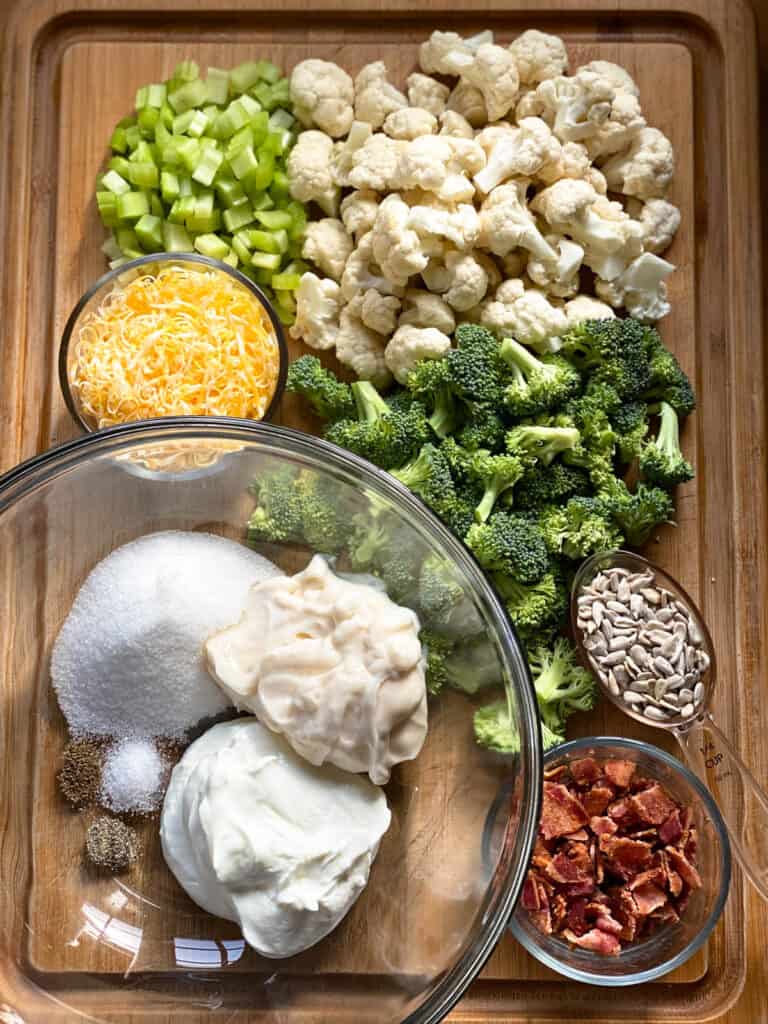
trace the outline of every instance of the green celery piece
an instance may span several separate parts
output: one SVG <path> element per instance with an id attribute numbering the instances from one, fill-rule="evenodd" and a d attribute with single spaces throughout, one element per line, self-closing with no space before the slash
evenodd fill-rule
<path id="1" fill-rule="evenodd" d="M 163 248 L 169 252 L 192 252 L 194 247 L 193 243 L 185 228 L 182 225 L 165 222 L 163 226 Z"/>
<path id="2" fill-rule="evenodd" d="M 144 250 L 149 253 L 162 251 L 163 247 L 163 220 L 158 216 L 154 216 L 150 214 L 146 214 L 139 219 L 134 229 L 139 242 Z"/>
<path id="3" fill-rule="evenodd" d="M 251 90 L 250 95 L 258 101 L 263 108 L 267 109 L 268 102 L 271 94 L 271 88 L 270 84 L 262 80 Z"/>
<path id="4" fill-rule="evenodd" d="M 181 176 L 179 179 L 179 193 L 180 197 L 190 196 L 194 194 L 194 186 L 191 178 L 187 176 Z"/>
<path id="5" fill-rule="evenodd" d="M 302 253 L 303 242 L 299 240 L 290 242 L 286 254 L 291 259 L 295 259 L 300 257 Z"/>
<path id="6" fill-rule="evenodd" d="M 142 86 L 137 89 L 135 96 L 135 101 L 134 105 L 137 112 L 141 110 L 147 105 L 148 86 Z"/>
<path id="7" fill-rule="evenodd" d="M 182 164 L 191 174 L 197 165 L 200 157 L 200 146 L 198 140 L 189 138 L 184 138 L 177 144 L 177 150 Z"/>
<path id="8" fill-rule="evenodd" d="M 102 244 L 101 249 L 102 253 L 110 260 L 120 258 L 121 254 L 121 250 L 113 233 Z"/>
<path id="9" fill-rule="evenodd" d="M 221 257 L 221 261 L 229 265 L 234 269 L 238 269 L 238 258 L 236 252 L 230 251 L 227 255 Z"/>
<path id="10" fill-rule="evenodd" d="M 165 83 L 154 83 L 147 86 L 146 102 L 144 106 L 161 110 L 167 98 L 167 88 Z"/>
<path id="11" fill-rule="evenodd" d="M 214 128 L 213 137 L 220 139 L 229 139 L 238 131 L 249 123 L 250 117 L 246 110 L 238 100 L 233 100 L 214 122 Z"/>
<path id="12" fill-rule="evenodd" d="M 160 121 L 169 131 L 171 128 L 173 120 L 175 115 L 173 110 L 166 101 L 161 108 L 160 113 Z"/>
<path id="13" fill-rule="evenodd" d="M 192 179 L 205 186 L 211 186 L 218 170 L 224 159 L 223 154 L 217 149 L 211 147 L 206 149 L 202 154 L 198 163 L 192 173 Z"/>
<path id="14" fill-rule="evenodd" d="M 231 161 L 239 152 L 247 147 L 253 147 L 255 142 L 253 129 L 249 123 L 229 138 L 225 153 L 227 161 Z"/>
<path id="15" fill-rule="evenodd" d="M 109 161 L 107 166 L 109 170 L 113 170 L 127 180 L 132 166 L 129 160 L 122 156 L 113 156 Z"/>
<path id="16" fill-rule="evenodd" d="M 216 235 L 211 233 L 198 235 L 194 241 L 194 248 L 203 255 L 210 258 L 222 260 L 227 256 L 230 251 L 230 247 Z"/>
<path id="17" fill-rule="evenodd" d="M 110 139 L 110 148 L 115 152 L 123 154 L 128 150 L 126 126 L 118 125 L 114 130 Z"/>
<path id="18" fill-rule="evenodd" d="M 301 278 L 299 274 L 284 272 L 283 273 L 274 275 L 272 279 L 272 287 L 276 290 L 282 290 L 291 291 L 297 289 L 299 286 Z"/>
<path id="19" fill-rule="evenodd" d="M 300 207 L 299 210 L 288 208 L 286 211 L 290 213 L 291 219 L 291 225 L 288 230 L 290 241 L 297 241 L 302 238 L 305 232 L 307 221 L 307 216 L 306 211 L 297 204 Z"/>
<path id="20" fill-rule="evenodd" d="M 252 146 L 246 146 L 233 157 L 229 161 L 233 173 L 237 179 L 241 181 L 249 175 L 254 173 L 258 170 L 259 164 Z"/>
<path id="21" fill-rule="evenodd" d="M 204 82 L 200 78 L 187 82 L 168 94 L 168 102 L 177 114 L 181 113 L 195 107 L 202 106 L 207 98 L 207 90 Z"/>
<path id="22" fill-rule="evenodd" d="M 267 82 L 269 84 L 273 84 L 280 79 L 282 72 L 275 64 L 269 61 L 263 60 L 259 62 L 260 66 L 260 78 Z"/>
<path id="23" fill-rule="evenodd" d="M 165 209 L 161 197 L 155 190 L 149 191 L 150 214 L 161 218 L 165 218 Z"/>
<path id="24" fill-rule="evenodd" d="M 255 218 L 261 225 L 269 230 L 290 229 L 293 223 L 293 218 L 291 213 L 287 211 L 266 210 L 264 211 L 259 211 L 255 214 Z"/>
<path id="25" fill-rule="evenodd" d="M 115 233 L 115 238 L 122 254 L 131 256 L 132 259 L 136 257 L 131 254 L 143 255 L 135 231 L 131 228 L 119 228 Z"/>
<path id="26" fill-rule="evenodd" d="M 208 67 L 207 71 L 206 82 L 207 98 L 209 102 L 221 106 L 227 104 L 229 85 L 229 73 L 216 67 Z"/>
<path id="27" fill-rule="evenodd" d="M 243 245 L 248 251 L 252 250 L 255 246 L 251 243 L 250 236 L 250 228 L 243 228 L 234 233 L 232 240 L 237 239 L 241 245 Z"/>
<path id="28" fill-rule="evenodd" d="M 181 158 L 179 152 L 179 146 L 185 141 L 184 137 L 174 136 L 170 136 L 165 144 L 161 148 L 161 166 L 166 168 L 171 167 L 178 167 L 181 163 Z"/>
<path id="29" fill-rule="evenodd" d="M 103 225 L 109 228 L 118 226 L 119 221 L 117 211 L 117 196 L 112 192 L 105 190 L 96 192 L 97 207 Z"/>
<path id="30" fill-rule="evenodd" d="M 141 140 L 140 130 L 137 123 L 126 128 L 126 140 L 127 150 L 130 151 L 134 150 L 138 145 Z"/>
<path id="31" fill-rule="evenodd" d="M 273 253 L 282 253 L 286 251 L 288 246 L 287 232 L 283 231 L 269 232 L 256 229 L 249 229 L 248 235 L 251 247 L 264 252 Z"/>
<path id="32" fill-rule="evenodd" d="M 292 133 L 276 132 L 270 131 L 263 143 L 260 151 L 266 152 L 275 156 L 282 155 L 284 151 L 284 137 L 287 133 L 288 137 Z"/>
<path id="33" fill-rule="evenodd" d="M 213 193 L 204 196 L 196 197 L 194 201 L 194 207 L 192 213 L 186 219 L 186 225 L 189 230 L 198 232 L 209 233 L 214 230 L 214 218 Z"/>
<path id="34" fill-rule="evenodd" d="M 178 207 L 178 216 L 183 224 L 190 218 L 194 217 L 195 209 L 196 197 L 191 195 L 182 197 L 177 201 Z M 169 215 L 169 220 L 172 220 Z"/>
<path id="35" fill-rule="evenodd" d="M 195 109 L 191 109 L 174 117 L 172 122 L 171 129 L 174 135 L 179 135 L 186 134 L 187 130 L 196 114 Z"/>
<path id="36" fill-rule="evenodd" d="M 252 207 L 255 211 L 272 210 L 275 204 L 270 196 L 266 191 L 257 195 L 252 201 Z"/>
<path id="37" fill-rule="evenodd" d="M 264 108 L 270 112 L 281 106 L 286 107 L 290 105 L 290 99 L 289 84 L 287 79 L 281 79 L 272 85 L 268 86 L 265 92 L 254 90 L 254 94 Z"/>
<path id="38" fill-rule="evenodd" d="M 261 68 L 259 63 L 255 62 L 244 62 L 233 69 L 229 74 L 229 79 L 231 88 L 234 93 L 239 95 L 246 92 L 255 85 L 261 76 Z"/>
<path id="39" fill-rule="evenodd" d="M 282 257 L 278 254 L 255 252 L 251 254 L 251 262 L 254 268 L 275 271 L 279 269 Z"/>
<path id="40" fill-rule="evenodd" d="M 269 115 L 269 131 L 277 131 L 290 130 L 295 122 L 294 116 L 288 111 L 284 109 L 278 109 Z"/>
<path id="41" fill-rule="evenodd" d="M 253 222 L 254 215 L 250 205 L 242 204 L 226 209 L 223 214 L 223 221 L 224 225 L 228 231 L 233 233 Z"/>
<path id="42" fill-rule="evenodd" d="M 267 137 L 269 130 L 269 114 L 265 111 L 259 111 L 251 117 L 250 122 L 254 135 L 254 145 L 260 146 Z"/>
<path id="43" fill-rule="evenodd" d="M 271 281 L 274 272 L 270 269 L 265 269 L 253 268 L 248 276 L 249 276 L 258 284 L 264 288 L 267 289 Z"/>
<path id="44" fill-rule="evenodd" d="M 145 162 L 131 164 L 130 182 L 135 186 L 142 189 L 155 188 L 159 186 L 159 174 L 157 166 L 153 163 Z"/>
<path id="45" fill-rule="evenodd" d="M 166 218 L 169 223 L 179 224 L 183 224 L 185 219 L 181 209 L 181 199 L 176 199 L 172 204 Z"/>
<path id="46" fill-rule="evenodd" d="M 287 312 L 283 307 L 275 305 L 276 311 L 278 318 L 283 326 L 289 327 L 295 323 L 295 316 L 293 312 Z"/>
<path id="47" fill-rule="evenodd" d="M 237 236 L 234 236 L 232 243 L 232 250 L 237 256 L 240 262 L 245 266 L 249 266 L 251 261 L 251 254 L 247 248 Z"/>
<path id="48" fill-rule="evenodd" d="M 227 208 L 247 202 L 247 197 L 240 183 L 234 179 L 222 178 L 217 181 L 215 185 L 216 192 L 222 205 Z"/>
<path id="49" fill-rule="evenodd" d="M 125 180 L 121 175 L 111 169 L 106 174 L 102 176 L 101 183 L 102 187 L 118 196 L 129 193 L 131 189 L 130 183 Z"/>
<path id="50" fill-rule="evenodd" d="M 296 302 L 293 290 L 286 290 L 278 288 L 276 282 L 286 275 L 282 274 L 273 276 L 272 285 L 275 290 L 275 304 L 288 312 L 294 312 L 296 308 Z"/>
<path id="51" fill-rule="evenodd" d="M 142 137 L 150 140 L 154 138 L 156 127 L 160 119 L 160 114 L 159 110 L 148 107 L 139 112 L 137 121 Z"/>
<path id="52" fill-rule="evenodd" d="M 250 96 L 246 94 L 239 97 L 236 102 L 245 113 L 251 123 L 263 111 L 260 104 Z"/>
<path id="53" fill-rule="evenodd" d="M 146 140 L 141 140 L 132 152 L 129 158 L 129 163 L 156 163 L 155 154 L 150 143 Z"/>
<path id="54" fill-rule="evenodd" d="M 174 70 L 173 76 L 167 83 L 169 92 L 177 88 L 187 82 L 193 81 L 199 77 L 199 66 L 192 60 L 186 60 L 179 63 Z"/>
<path id="55" fill-rule="evenodd" d="M 200 110 L 196 110 L 190 123 L 187 130 L 187 134 L 191 137 L 195 138 L 199 138 L 204 134 L 209 122 L 207 115 Z"/>
<path id="56" fill-rule="evenodd" d="M 243 181 L 244 187 L 246 191 L 252 199 L 256 193 L 264 192 L 269 188 L 274 174 L 274 156 L 260 148 L 257 167 L 249 172 L 247 176 Z"/>
<path id="57" fill-rule="evenodd" d="M 309 270 L 309 265 L 304 261 L 300 259 L 295 259 L 288 263 L 283 270 L 284 273 L 296 274 L 300 276 Z"/>
<path id="58" fill-rule="evenodd" d="M 176 174 L 170 171 L 162 170 L 160 177 L 160 188 L 163 201 L 170 204 L 174 202 L 179 196 L 179 180 Z"/>
<path id="59" fill-rule="evenodd" d="M 133 222 L 137 221 L 145 214 L 149 213 L 149 201 L 147 195 L 143 192 L 129 192 L 117 196 L 117 214 L 121 222 Z"/>
<path id="60" fill-rule="evenodd" d="M 290 184 L 288 176 L 286 172 L 278 169 L 274 173 L 273 180 L 270 187 L 270 193 L 275 200 L 290 196 Z"/>
<path id="61" fill-rule="evenodd" d="M 161 154 L 170 141 L 173 137 L 169 129 L 160 117 L 155 127 L 154 134 L 154 142 Z"/>

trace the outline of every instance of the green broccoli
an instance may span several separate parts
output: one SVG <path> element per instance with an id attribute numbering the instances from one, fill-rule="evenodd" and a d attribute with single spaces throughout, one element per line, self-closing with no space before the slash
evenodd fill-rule
<path id="1" fill-rule="evenodd" d="M 480 523 L 486 522 L 492 512 L 499 496 L 513 487 L 522 476 L 525 470 L 525 464 L 516 454 L 501 454 L 495 455 L 482 449 L 472 453 L 469 462 L 469 477 L 483 487 L 483 494 L 475 510 L 475 520 Z"/>
<path id="2" fill-rule="evenodd" d="M 579 710 L 588 711 L 594 706 L 597 696 L 597 685 L 591 673 L 577 664 L 573 647 L 564 637 L 558 637 L 551 649 L 539 648 L 529 652 L 528 658 L 542 721 L 554 734 L 564 735 L 566 718 L 572 713 Z"/>
<path id="3" fill-rule="evenodd" d="M 249 543 L 264 542 L 277 543 L 299 541 L 303 540 L 303 528 L 302 505 L 297 489 L 297 473 L 292 467 L 284 466 L 272 470 L 266 471 L 252 482 L 249 489 L 258 502 L 248 520 L 247 533 Z"/>
<path id="4" fill-rule="evenodd" d="M 461 324 L 455 332 L 456 348 L 449 351 L 445 358 L 450 369 L 452 388 L 456 395 L 468 402 L 479 402 L 500 407 L 503 393 L 504 365 L 499 357 L 499 345 L 493 334 L 484 327 L 474 324 Z"/>
<path id="5" fill-rule="evenodd" d="M 497 753 L 508 754 L 518 753 L 520 749 L 520 737 L 515 718 L 512 713 L 511 703 L 509 695 L 506 700 L 499 700 L 477 709 L 474 715 L 474 730 L 477 743 L 481 746 Z M 562 743 L 564 739 L 564 735 L 552 731 L 546 723 L 542 720 L 541 727 L 543 750 L 547 750 Z"/>
<path id="6" fill-rule="evenodd" d="M 445 662 L 445 681 L 453 689 L 472 695 L 483 689 L 498 685 L 502 678 L 502 667 L 496 648 L 484 634 L 469 642 L 464 637 Z"/>
<path id="7" fill-rule="evenodd" d="M 415 401 L 406 411 L 396 408 L 391 408 L 369 381 L 359 381 L 350 385 L 358 412 L 358 420 L 340 420 L 333 423 L 325 432 L 326 439 L 385 469 L 401 465 L 414 455 L 429 438 L 430 433 L 423 406 Z"/>
<path id="8" fill-rule="evenodd" d="M 679 427 L 678 416 L 674 408 L 666 402 L 661 402 L 659 407 L 660 425 L 657 437 L 644 445 L 640 454 L 639 465 L 642 476 L 650 482 L 671 489 L 678 484 L 692 479 L 694 474 L 693 468 L 683 455 L 679 443 Z"/>
<path id="9" fill-rule="evenodd" d="M 649 328 L 634 319 L 612 319 L 584 321 L 575 326 L 563 336 L 561 354 L 574 363 L 577 368 L 595 381 L 611 385 L 623 400 L 628 401 L 641 397 L 651 383 L 651 372 L 649 360 Z"/>
<path id="10" fill-rule="evenodd" d="M 629 490 L 624 482 L 614 477 L 601 493 L 601 500 L 624 535 L 628 544 L 634 547 L 642 546 L 655 528 L 665 523 L 671 523 L 674 512 L 674 503 L 668 492 L 659 487 L 639 483 L 634 494 Z"/>
<path id="11" fill-rule="evenodd" d="M 559 462 L 554 462 L 546 467 L 537 465 L 526 470 L 511 495 L 511 502 L 517 511 L 536 512 L 549 504 L 558 503 L 567 498 L 578 495 L 587 495 L 592 491 L 588 475 L 582 468 L 566 465 Z M 507 504 L 507 497 L 503 496 L 502 503 Z"/>
<path id="12" fill-rule="evenodd" d="M 464 599 L 464 590 L 457 578 L 456 570 L 449 561 L 438 554 L 434 553 L 427 556 L 421 566 L 419 575 L 418 596 L 419 609 L 422 620 L 431 625 L 447 626 L 454 610 Z"/>
<path id="13" fill-rule="evenodd" d="M 416 457 L 399 468 L 391 470 L 391 474 L 430 505 L 434 507 L 449 492 L 453 490 L 453 483 L 447 459 L 440 449 L 431 443 L 424 444 Z"/>
<path id="14" fill-rule="evenodd" d="M 455 643 L 452 639 L 428 629 L 422 629 L 420 634 L 425 656 L 425 673 L 427 690 L 430 694 L 435 695 L 445 688 L 448 683 L 446 664 L 454 649 Z"/>
<path id="15" fill-rule="evenodd" d="M 473 403 L 467 409 L 463 423 L 455 435 L 457 443 L 471 452 L 481 448 L 493 451 L 503 449 L 507 426 L 502 417 L 494 406 L 478 403 Z"/>
<path id="16" fill-rule="evenodd" d="M 695 407 L 695 397 L 690 380 L 680 366 L 676 358 L 662 343 L 657 333 L 653 330 L 653 340 L 649 346 L 650 352 L 650 378 L 649 383 L 642 396 L 647 402 L 652 403 L 664 401 L 673 407 L 680 417 L 686 417 Z"/>
<path id="17" fill-rule="evenodd" d="M 329 421 L 352 418 L 355 414 L 355 405 L 350 385 L 338 380 L 333 373 L 324 368 L 317 357 L 304 354 L 289 365 L 286 383 L 286 390 L 301 395 L 308 400 L 315 412 L 323 419 Z"/>
<path id="18" fill-rule="evenodd" d="M 549 568 L 549 559 L 546 545 L 540 529 L 536 524 L 505 512 L 497 511 L 484 523 L 476 523 L 471 526 L 464 540 L 485 570 L 507 573 L 520 583 L 531 584 L 541 579 Z"/>
<path id="19" fill-rule="evenodd" d="M 506 434 L 506 446 L 508 452 L 529 460 L 533 458 L 547 467 L 558 454 L 574 448 L 580 443 L 580 432 L 573 426 L 551 426 L 530 424 L 515 427 Z"/>
<path id="20" fill-rule="evenodd" d="M 497 590 L 503 599 L 508 613 L 523 641 L 538 634 L 543 630 L 553 630 L 561 623 L 567 614 L 568 604 L 568 591 L 560 574 L 554 571 L 548 571 L 538 582 L 527 586 L 519 583 L 510 577 L 499 574 L 493 574 L 492 579 Z"/>
<path id="21" fill-rule="evenodd" d="M 340 505 L 344 498 L 335 482 L 329 477 L 311 470 L 303 470 L 299 474 L 295 484 L 301 519 L 301 532 L 303 541 L 317 552 L 328 554 L 335 554 L 345 547 L 348 533 L 348 523 L 345 511 Z"/>
<path id="22" fill-rule="evenodd" d="M 407 385 L 409 392 L 431 412 L 428 419 L 430 426 L 438 438 L 444 438 L 456 430 L 460 420 L 460 410 L 451 385 L 452 378 L 450 365 L 446 359 L 429 359 L 420 361 L 409 375 Z"/>
<path id="23" fill-rule="evenodd" d="M 620 548 L 623 538 L 602 501 L 596 498 L 573 497 L 563 506 L 552 506 L 543 512 L 540 519 L 540 528 L 548 551 L 555 555 L 561 554 L 571 559 L 581 559 L 597 552 Z"/>
<path id="24" fill-rule="evenodd" d="M 581 378 L 577 369 L 565 359 L 557 355 L 546 355 L 540 358 L 513 339 L 503 339 L 500 349 L 500 356 L 510 368 L 513 381 L 505 388 L 504 401 L 507 408 L 514 416 L 528 416 L 560 406 L 577 392 L 581 385 Z"/>
<path id="25" fill-rule="evenodd" d="M 610 418 L 611 426 L 615 435 L 617 453 L 622 463 L 630 463 L 639 455 L 648 429 L 648 410 L 646 404 L 640 401 L 633 401 L 622 404 Z"/>

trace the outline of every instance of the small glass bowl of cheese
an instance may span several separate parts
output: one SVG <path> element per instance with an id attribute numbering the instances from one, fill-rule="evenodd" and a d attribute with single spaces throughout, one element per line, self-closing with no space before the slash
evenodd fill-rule
<path id="1" fill-rule="evenodd" d="M 282 324 L 266 296 L 254 282 L 224 263 L 196 254 L 161 253 L 144 256 L 124 264 L 103 275 L 81 298 L 65 324 L 59 355 L 59 376 L 65 402 L 76 423 L 87 432 L 127 423 L 169 416 L 224 416 L 250 420 L 269 420 L 277 408 L 285 385 L 288 355 Z"/>

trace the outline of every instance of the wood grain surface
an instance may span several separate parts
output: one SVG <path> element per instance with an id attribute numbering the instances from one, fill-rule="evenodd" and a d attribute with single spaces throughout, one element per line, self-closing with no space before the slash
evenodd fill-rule
<path id="1" fill-rule="evenodd" d="M 650 554 L 676 575 L 700 602 L 714 634 L 723 676 L 715 712 L 761 780 L 768 781 L 766 688 L 761 674 L 768 628 L 766 601 L 765 386 L 762 343 L 754 34 L 748 10 L 740 0 L 636 0 L 631 4 L 581 1 L 469 2 L 459 17 L 444 0 L 367 2 L 265 0 L 256 6 L 236 0 L 65 0 L 6 3 L 0 127 L 4 160 L 0 174 L 0 237 L 5 241 L 0 328 L 0 470 L 74 435 L 57 386 L 56 355 L 61 328 L 76 299 L 104 268 L 99 246 L 103 237 L 91 196 L 112 124 L 129 109 L 137 85 L 166 76 L 182 56 L 225 67 L 247 57 L 270 56 L 288 66 L 310 54 L 336 60 L 351 70 L 382 57 L 399 80 L 414 66 L 415 43 L 435 27 L 470 31 L 490 25 L 504 41 L 530 25 L 562 33 L 575 64 L 598 57 L 624 63 L 640 84 L 645 116 L 672 137 L 679 162 L 671 198 L 682 208 L 682 227 L 669 257 L 679 266 L 670 286 L 673 312 L 663 324 L 663 335 L 694 379 L 701 406 L 686 429 L 685 448 L 697 464 L 697 480 L 680 490 L 677 530 L 664 530 Z M 502 943 L 453 1016 L 464 1024 L 494 1021 L 720 1020 L 722 1024 L 768 1023 L 768 975 L 764 945 L 768 913 L 737 874 L 724 916 L 706 950 L 661 984 L 615 993 L 568 984 L 530 959 L 510 938 Z M 53 937 L 67 916 L 67 891 L 49 885 L 31 895 L 35 922 L 29 956 L 42 972 L 68 971 Z M 53 815 L 50 764 L 38 762 L 40 794 L 35 858 L 39 877 L 50 879 L 55 862 L 72 863 L 65 850 L 80 837 L 65 836 Z M 581 734 L 609 731 L 660 739 L 605 708 L 578 725 Z M 35 718 L 40 748 L 54 754 L 63 737 L 54 712 Z M 0 967 L 0 997 L 30 1021 L 12 997 L 24 990 Z M 312 427 L 290 399 L 280 411 L 283 423 Z M 14 828 L 20 808 L 0 807 L 0 830 Z M 145 1007 L 154 1020 L 172 1020 L 159 1001 Z M 0 566 L 0 579 L 11 587 L 10 567 Z M 0 623 L 3 642 L 12 634 Z"/>

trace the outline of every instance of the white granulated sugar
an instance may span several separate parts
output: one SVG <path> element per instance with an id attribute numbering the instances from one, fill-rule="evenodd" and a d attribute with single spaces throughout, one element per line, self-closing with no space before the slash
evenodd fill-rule
<path id="1" fill-rule="evenodd" d="M 103 766 L 99 802 L 105 807 L 117 813 L 149 813 L 158 809 L 161 802 L 168 764 L 152 741 L 147 739 L 123 739 L 108 750 Z"/>
<path id="2" fill-rule="evenodd" d="M 159 736 L 181 739 L 197 722 L 225 711 L 231 704 L 206 670 L 202 646 L 209 635 L 239 621 L 250 586 L 282 573 L 274 564 L 239 543 L 209 534 L 177 531 L 166 531 L 147 535 L 116 549 L 93 569 L 81 587 L 56 640 L 52 655 L 52 682 L 72 736 L 150 737 Z"/>

